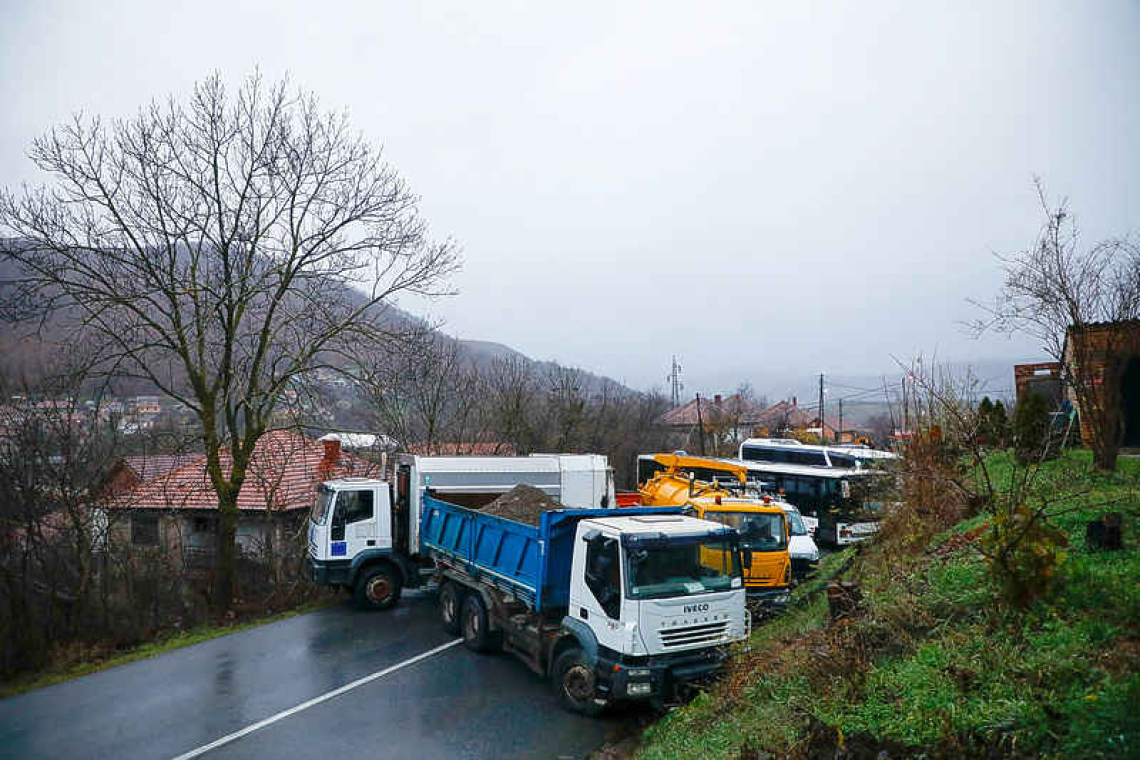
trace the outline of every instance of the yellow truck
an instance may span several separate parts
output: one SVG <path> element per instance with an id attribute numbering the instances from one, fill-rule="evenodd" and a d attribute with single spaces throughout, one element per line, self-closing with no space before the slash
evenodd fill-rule
<path id="1" fill-rule="evenodd" d="M 747 469 L 743 466 L 719 460 L 678 454 L 657 454 L 653 458 L 666 468 L 639 486 L 640 501 L 643 506 L 684 506 L 692 509 L 696 517 L 721 523 L 737 529 L 741 536 L 741 549 L 752 557 L 744 569 L 743 576 L 748 598 L 765 607 L 782 608 L 788 601 L 792 575 L 789 553 L 789 527 L 785 510 L 768 497 L 754 498 L 746 496 Z M 735 480 L 739 486 L 727 487 L 720 483 L 720 476 L 713 474 L 711 481 L 696 480 L 696 471 L 707 477 L 712 473 L 721 473 L 729 481 Z"/>

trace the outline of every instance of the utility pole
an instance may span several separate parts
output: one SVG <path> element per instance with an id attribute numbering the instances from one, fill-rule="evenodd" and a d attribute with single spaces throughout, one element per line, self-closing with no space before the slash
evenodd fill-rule
<path id="1" fill-rule="evenodd" d="M 903 421 L 903 433 L 909 432 L 909 399 L 907 390 L 906 375 L 902 376 L 902 389 Z"/>
<path id="2" fill-rule="evenodd" d="M 703 430 L 703 420 L 699 392 L 696 396 L 698 423 L 699 447 L 701 456 L 705 456 L 705 448 Z"/>
<path id="3" fill-rule="evenodd" d="M 835 438 L 837 444 L 841 442 L 843 426 L 843 400 L 841 397 L 838 401 L 838 427 Z"/>
<path id="4" fill-rule="evenodd" d="M 819 409 L 820 431 L 820 442 L 826 444 L 825 424 L 824 391 L 824 375 L 822 372 L 819 377 Z"/>
<path id="5" fill-rule="evenodd" d="M 884 374 L 882 378 L 884 393 L 884 398 L 886 402 L 891 428 L 891 432 L 885 444 L 889 449 L 891 445 L 890 437 L 894 435 L 896 428 L 895 419 L 893 415 L 893 406 L 891 402 Z"/>

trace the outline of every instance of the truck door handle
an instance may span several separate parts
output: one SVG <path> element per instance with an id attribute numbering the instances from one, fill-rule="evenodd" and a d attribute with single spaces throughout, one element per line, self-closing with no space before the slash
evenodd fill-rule
<path id="1" fill-rule="evenodd" d="M 581 619 L 588 619 L 588 612 L 586 608 L 580 608 L 579 614 Z"/>

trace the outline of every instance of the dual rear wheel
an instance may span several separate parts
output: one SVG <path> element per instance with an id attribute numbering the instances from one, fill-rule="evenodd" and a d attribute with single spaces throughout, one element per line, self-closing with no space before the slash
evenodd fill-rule
<path id="1" fill-rule="evenodd" d="M 439 594 L 440 616 L 444 629 L 450 633 L 461 635 L 467 648 L 477 652 L 488 652 L 500 650 L 502 641 L 502 632 L 491 630 L 488 610 L 480 594 L 468 591 L 455 582 L 447 581 L 441 588 Z"/>

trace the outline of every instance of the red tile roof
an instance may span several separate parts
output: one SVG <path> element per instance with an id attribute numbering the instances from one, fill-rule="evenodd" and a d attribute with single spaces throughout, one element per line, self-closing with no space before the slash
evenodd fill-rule
<path id="1" fill-rule="evenodd" d="M 123 458 L 126 463 L 137 476 L 140 481 L 147 481 L 172 471 L 199 459 L 202 455 L 192 454 L 181 454 L 177 455 L 151 455 L 127 456 Z"/>
<path id="2" fill-rule="evenodd" d="M 239 510 L 271 510 L 284 511 L 309 507 L 314 499 L 317 486 L 323 480 L 340 477 L 376 475 L 379 467 L 363 459 L 341 452 L 335 463 L 325 462 L 325 444 L 290 431 L 278 430 L 266 434 L 257 442 L 238 500 Z M 123 508 L 176 509 L 217 509 L 217 497 L 206 471 L 206 457 L 200 454 L 187 464 L 167 474 L 140 484 L 129 493 L 110 506 Z M 228 474 L 232 465 L 227 447 L 221 451 L 222 469 Z"/>

